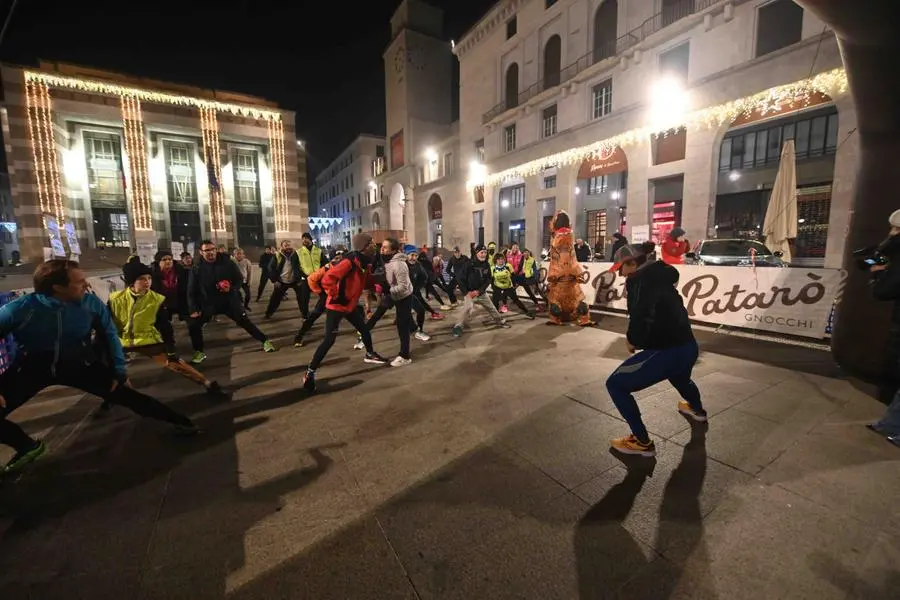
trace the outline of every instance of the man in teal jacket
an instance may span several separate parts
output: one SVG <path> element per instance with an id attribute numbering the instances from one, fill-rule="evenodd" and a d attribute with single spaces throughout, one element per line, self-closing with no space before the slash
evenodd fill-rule
<path id="1" fill-rule="evenodd" d="M 57 385 L 76 388 L 114 404 L 125 406 L 140 415 L 174 424 L 180 433 L 190 434 L 198 432 L 192 421 L 153 398 L 133 389 L 128 381 L 124 354 L 116 328 L 106 307 L 96 295 L 86 293 L 85 274 L 74 261 L 50 260 L 38 266 L 34 276 L 34 292 L 17 299 L 0 308 L 0 339 L 13 334 L 18 349 L 15 362 L 0 376 L 0 443 L 11 447 L 17 452 L 2 472 L 15 472 L 45 452 L 44 443 L 28 436 L 21 427 L 8 420 L 8 416 L 46 387 Z M 111 358 L 112 369 L 100 361 L 91 343 L 91 333 L 95 328 L 103 338 Z"/>

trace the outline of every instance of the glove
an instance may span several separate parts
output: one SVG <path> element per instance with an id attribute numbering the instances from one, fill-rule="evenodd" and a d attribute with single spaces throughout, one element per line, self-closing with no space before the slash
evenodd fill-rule
<path id="1" fill-rule="evenodd" d="M 217 290 L 221 293 L 227 293 L 231 291 L 231 282 L 228 280 L 222 280 L 216 283 Z"/>

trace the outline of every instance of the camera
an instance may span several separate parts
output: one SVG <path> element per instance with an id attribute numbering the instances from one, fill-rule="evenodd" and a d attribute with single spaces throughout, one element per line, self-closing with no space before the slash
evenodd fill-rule
<path id="1" fill-rule="evenodd" d="M 873 246 L 854 251 L 853 255 L 857 262 L 857 266 L 860 270 L 867 271 L 876 265 L 884 265 L 888 264 L 888 259 L 879 250 L 877 246 Z"/>

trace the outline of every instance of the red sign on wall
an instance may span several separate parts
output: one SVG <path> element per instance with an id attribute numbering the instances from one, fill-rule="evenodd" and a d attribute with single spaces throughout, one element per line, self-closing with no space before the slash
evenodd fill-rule
<path id="1" fill-rule="evenodd" d="M 404 141 L 403 130 L 402 130 L 392 136 L 390 142 L 391 164 L 391 170 L 395 170 L 405 165 Z"/>
<path id="2" fill-rule="evenodd" d="M 579 170 L 578 179 L 584 179 L 626 171 L 628 166 L 627 163 L 627 157 L 620 147 L 612 148 L 604 148 L 595 156 L 583 162 Z"/>

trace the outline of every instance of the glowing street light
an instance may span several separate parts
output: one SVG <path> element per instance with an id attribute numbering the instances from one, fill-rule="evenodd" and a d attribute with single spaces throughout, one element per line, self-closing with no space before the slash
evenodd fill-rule
<path id="1" fill-rule="evenodd" d="M 437 152 L 432 148 L 428 148 L 425 152 L 425 155 L 428 160 L 428 161 L 432 163 L 437 162 L 438 156 Z"/>
<path id="2" fill-rule="evenodd" d="M 681 81 L 675 77 L 667 76 L 655 82 L 651 89 L 649 120 L 650 125 L 661 130 L 680 125 L 687 108 L 687 94 Z"/>

